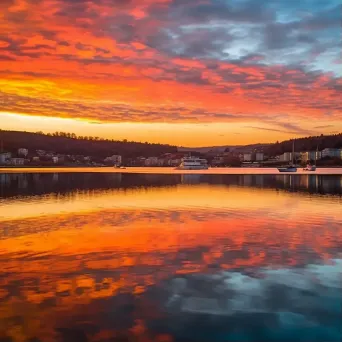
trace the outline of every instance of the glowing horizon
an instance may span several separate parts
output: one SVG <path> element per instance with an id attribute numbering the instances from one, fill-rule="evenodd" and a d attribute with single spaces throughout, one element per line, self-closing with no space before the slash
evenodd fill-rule
<path id="1" fill-rule="evenodd" d="M 242 145 L 254 143 L 266 143 L 298 137 L 342 132 L 340 92 L 342 85 L 342 73 L 339 43 L 341 14 L 338 0 L 313 1 L 308 5 L 280 0 L 272 5 L 266 0 L 227 1 L 209 0 L 194 2 L 171 0 L 134 0 L 127 2 L 115 2 L 115 6 L 103 0 L 74 3 L 69 0 L 13 0 L 0 3 L 1 30 L 10 34 L 0 36 L 0 129 L 46 132 L 65 131 L 83 135 L 107 138 L 166 143 L 179 146 Z"/>

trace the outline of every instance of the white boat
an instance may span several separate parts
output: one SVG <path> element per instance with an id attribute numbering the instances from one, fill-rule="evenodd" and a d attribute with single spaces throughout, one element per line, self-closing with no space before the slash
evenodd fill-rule
<path id="1" fill-rule="evenodd" d="M 316 171 L 317 158 L 318 152 L 318 144 L 317 147 L 315 155 L 315 163 L 314 165 L 308 164 L 307 164 L 306 168 L 302 169 L 305 171 Z"/>
<path id="2" fill-rule="evenodd" d="M 316 166 L 315 165 L 311 165 L 309 164 L 302 170 L 307 171 L 316 171 Z"/>
<path id="3" fill-rule="evenodd" d="M 184 157 L 181 162 L 181 164 L 175 169 L 182 170 L 199 170 L 208 169 L 209 167 L 207 163 L 207 160 L 202 158 L 190 156 L 191 157 Z"/>
<path id="4" fill-rule="evenodd" d="M 293 143 L 292 156 L 291 154 L 292 158 L 292 163 L 288 166 L 283 167 L 279 167 L 278 170 L 280 172 L 297 172 L 297 168 L 294 164 L 294 154 L 295 152 L 294 141 L 293 139 Z"/>

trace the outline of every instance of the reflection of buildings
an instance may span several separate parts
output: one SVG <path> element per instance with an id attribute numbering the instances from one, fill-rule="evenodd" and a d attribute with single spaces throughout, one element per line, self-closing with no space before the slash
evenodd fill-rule
<path id="1" fill-rule="evenodd" d="M 9 174 L 1 174 L 0 172 L 0 185 L 2 186 L 6 186 L 10 185 L 11 179 Z"/>
<path id="2" fill-rule="evenodd" d="M 52 182 L 56 183 L 57 181 L 58 183 L 59 178 L 59 174 L 58 173 L 54 173 L 52 177 Z"/>
<path id="3" fill-rule="evenodd" d="M 338 175 L 280 175 L 215 175 L 195 174 L 169 175 L 147 174 L 135 174 L 110 172 L 108 173 L 70 173 L 0 174 L 0 180 L 1 196 L 9 197 L 21 195 L 43 194 L 56 193 L 71 193 L 75 191 L 83 191 L 120 188 L 125 189 L 140 187 L 160 187 L 175 186 L 178 184 L 208 184 L 224 186 L 236 186 L 291 190 L 296 191 L 305 191 L 313 193 L 338 194 L 342 194 L 342 176 Z"/>

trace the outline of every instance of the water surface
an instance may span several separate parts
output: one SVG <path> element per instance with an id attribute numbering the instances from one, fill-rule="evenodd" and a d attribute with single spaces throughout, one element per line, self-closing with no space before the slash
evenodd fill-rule
<path id="1" fill-rule="evenodd" d="M 0 175 L 0 341 L 175 341 L 325 341 L 338 342 L 342 337 L 340 325 L 342 297 L 342 177 L 337 175 L 168 175 L 104 173 L 19 173 Z"/>

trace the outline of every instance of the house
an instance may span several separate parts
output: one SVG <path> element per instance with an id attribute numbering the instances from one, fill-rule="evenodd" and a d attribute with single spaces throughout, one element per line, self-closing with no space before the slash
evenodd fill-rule
<path id="1" fill-rule="evenodd" d="M 288 162 L 292 161 L 292 152 L 286 152 L 280 156 L 279 159 L 279 160 L 284 162 Z M 295 152 L 294 155 L 294 159 L 301 158 L 301 153 L 297 152 Z"/>
<path id="2" fill-rule="evenodd" d="M 120 155 L 113 155 L 113 156 L 105 158 L 104 162 L 110 164 L 117 165 L 121 165 L 122 161 L 122 156 Z"/>
<path id="3" fill-rule="evenodd" d="M 182 159 L 180 158 L 174 158 L 170 160 L 170 164 L 169 165 L 173 167 L 176 167 L 180 165 L 182 161 Z"/>
<path id="4" fill-rule="evenodd" d="M 218 155 L 214 157 L 211 163 L 211 165 L 216 166 L 223 164 L 225 159 L 223 155 Z"/>
<path id="5" fill-rule="evenodd" d="M 158 166 L 158 158 L 156 157 L 149 157 L 145 159 L 145 166 Z"/>
<path id="6" fill-rule="evenodd" d="M 256 152 L 255 156 L 255 160 L 258 161 L 264 161 L 264 153 L 262 152 Z"/>
<path id="7" fill-rule="evenodd" d="M 252 160 L 252 153 L 244 153 L 243 156 L 243 161 L 246 162 L 251 162 Z"/>
<path id="8" fill-rule="evenodd" d="M 15 166 L 17 166 L 24 165 L 25 161 L 25 159 L 23 158 L 12 158 L 10 159 L 9 160 L 9 164 Z"/>
<path id="9" fill-rule="evenodd" d="M 18 151 L 18 156 L 28 157 L 27 156 L 29 151 L 27 150 L 29 149 L 23 148 L 19 148 Z"/>
<path id="10" fill-rule="evenodd" d="M 324 148 L 326 149 L 322 150 L 322 158 L 329 157 L 334 158 L 341 158 L 342 151 L 341 149 L 333 148 Z"/>
<path id="11" fill-rule="evenodd" d="M 45 150 L 36 150 L 36 154 L 39 156 L 45 156 L 46 152 Z"/>
<path id="12" fill-rule="evenodd" d="M 1 152 L 0 155 L 0 165 L 2 165 L 6 164 L 11 157 L 11 153 L 9 152 Z"/>

